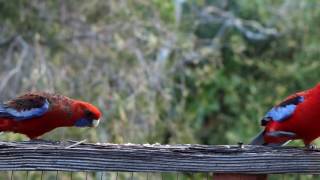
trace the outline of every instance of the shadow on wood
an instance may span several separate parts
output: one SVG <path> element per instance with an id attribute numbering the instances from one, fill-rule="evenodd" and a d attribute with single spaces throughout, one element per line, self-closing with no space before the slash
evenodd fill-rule
<path id="1" fill-rule="evenodd" d="M 214 174 L 213 179 L 214 180 L 267 180 L 267 175 L 261 174 L 257 175 L 253 174 L 252 175 L 246 174 Z"/>

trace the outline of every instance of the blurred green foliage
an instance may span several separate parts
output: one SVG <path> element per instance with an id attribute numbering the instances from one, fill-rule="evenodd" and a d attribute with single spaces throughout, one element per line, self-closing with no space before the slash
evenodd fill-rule
<path id="1" fill-rule="evenodd" d="M 268 109 L 291 93 L 314 86 L 319 81 L 320 71 L 319 50 L 320 36 L 318 32 L 320 28 L 320 3 L 316 0 L 286 0 L 282 1 L 268 0 L 261 1 L 241 0 L 139 0 L 135 1 L 121 0 L 66 1 L 16 0 L 7 1 L 0 0 L 0 64 L 0 97 L 4 100 L 26 91 L 33 90 L 53 91 L 92 102 L 104 112 L 104 121 L 98 129 L 58 129 L 43 138 L 52 140 L 69 139 L 88 139 L 94 142 L 98 141 L 118 143 L 169 143 L 234 144 L 240 141 L 247 143 L 259 130 L 259 120 Z M 9 133 L 2 136 L 2 140 L 26 140 L 24 136 Z M 296 177 L 296 179 L 312 179 L 313 176 Z"/>

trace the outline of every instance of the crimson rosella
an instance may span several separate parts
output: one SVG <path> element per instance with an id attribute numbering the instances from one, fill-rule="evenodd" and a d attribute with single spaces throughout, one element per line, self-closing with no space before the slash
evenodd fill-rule
<path id="1" fill-rule="evenodd" d="M 298 139 L 302 139 L 306 147 L 312 147 L 311 142 L 320 136 L 320 83 L 314 87 L 308 90 L 296 93 L 288 97 L 282 102 L 274 107 L 263 117 L 261 121 L 261 125 L 265 127 L 263 131 L 258 134 L 253 140 L 250 144 L 257 145 L 274 145 L 278 146 L 283 145 L 292 140 Z"/>
<path id="2" fill-rule="evenodd" d="M 89 103 L 82 101 L 73 99 L 60 95 L 42 92 L 36 92 L 34 93 L 27 93 L 16 98 L 0 104 L 0 131 L 20 133 L 25 135 L 32 139 L 34 139 L 58 127 L 69 127 L 73 126 L 80 127 L 97 127 L 101 113 L 98 108 Z"/>

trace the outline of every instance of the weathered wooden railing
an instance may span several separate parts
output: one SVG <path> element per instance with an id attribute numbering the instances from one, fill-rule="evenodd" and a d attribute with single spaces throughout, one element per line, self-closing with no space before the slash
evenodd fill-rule
<path id="1" fill-rule="evenodd" d="M 65 171 L 108 171 L 141 172 L 211 172 L 215 174 L 215 179 L 267 179 L 266 174 L 281 173 L 320 173 L 320 151 L 316 150 L 307 150 L 302 148 L 286 147 L 274 147 L 239 145 L 218 145 L 214 146 L 200 145 L 172 145 L 146 144 L 142 145 L 132 144 L 110 144 L 106 143 L 95 144 L 68 142 L 26 141 L 28 142 L 0 142 L 0 171 L 16 171 L 25 170 L 48 171 L 58 170 Z"/>

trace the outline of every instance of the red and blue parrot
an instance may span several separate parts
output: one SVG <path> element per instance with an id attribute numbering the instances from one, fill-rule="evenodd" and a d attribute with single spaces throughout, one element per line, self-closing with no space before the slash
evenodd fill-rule
<path id="1" fill-rule="evenodd" d="M 296 93 L 286 98 L 284 101 L 273 107 L 264 116 L 261 121 L 261 125 L 264 126 L 264 130 L 255 137 L 251 143 L 253 145 L 270 145 L 279 146 L 284 145 L 291 140 L 302 139 L 306 147 L 313 148 L 311 142 L 320 136 L 320 84 L 317 84 L 316 86 L 308 90 Z"/>
<path id="2" fill-rule="evenodd" d="M 0 103 L 0 131 L 5 132 L 12 132 L 24 134 L 31 139 L 35 139 L 47 132 L 59 127 L 95 127 L 99 124 L 99 120 L 101 116 L 101 113 L 98 108 L 87 102 L 72 99 L 61 95 L 43 92 L 35 92 L 31 93 L 28 93 L 6 102 Z"/>

